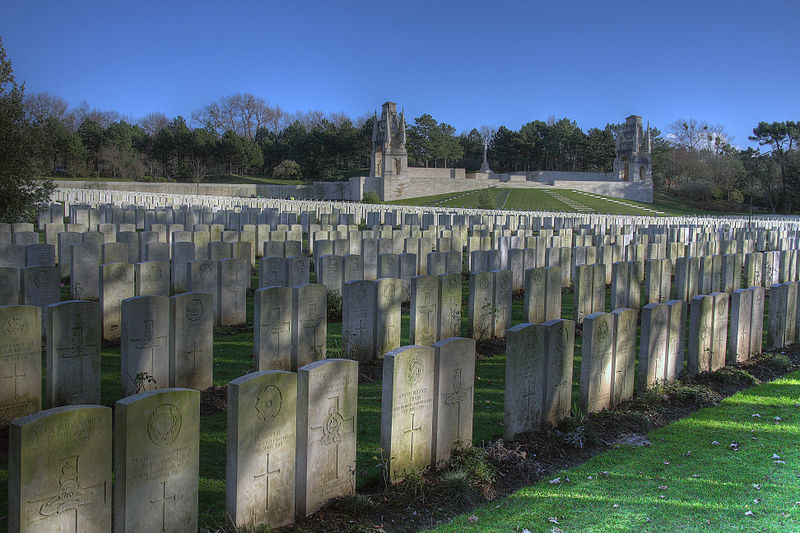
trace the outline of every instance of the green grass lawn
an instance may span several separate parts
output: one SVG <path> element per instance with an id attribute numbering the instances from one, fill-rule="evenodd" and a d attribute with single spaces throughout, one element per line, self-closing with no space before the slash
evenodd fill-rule
<path id="1" fill-rule="evenodd" d="M 607 197 L 588 196 L 577 191 L 568 189 L 547 189 L 515 188 L 500 186 L 489 189 L 496 209 L 567 212 L 577 212 L 571 206 L 551 196 L 545 191 L 553 191 L 570 200 L 578 202 L 592 209 L 594 213 L 628 215 L 657 216 L 702 215 L 715 215 L 732 214 L 694 208 L 687 205 L 682 199 L 663 192 L 655 192 L 653 204 Z M 386 203 L 394 205 L 445 207 L 478 208 L 479 189 L 471 191 L 426 196 L 392 201 Z M 652 211 L 658 211 L 664 214 L 658 215 Z M 626 206 L 616 202 L 621 200 Z"/>
<path id="2" fill-rule="evenodd" d="M 485 505 L 471 513 L 478 520 L 471 523 L 466 515 L 434 530 L 440 532 L 485 531 L 550 531 L 554 528 L 565 531 L 800 531 L 800 392 L 800 372 L 794 372 L 774 382 L 747 389 L 724 400 L 717 406 L 700 410 L 691 416 L 649 433 L 651 447 L 621 446 L 599 455 L 580 466 L 564 471 L 502 499 Z M 730 443 L 738 443 L 738 449 L 733 449 Z M 562 483 L 549 483 L 559 477 Z"/>

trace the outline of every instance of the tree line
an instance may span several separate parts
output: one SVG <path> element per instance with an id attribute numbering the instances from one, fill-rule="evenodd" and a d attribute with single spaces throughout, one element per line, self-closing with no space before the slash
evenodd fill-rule
<path id="1" fill-rule="evenodd" d="M 192 112 L 188 121 L 182 116 L 171 118 L 157 111 L 135 120 L 113 111 L 92 109 L 86 101 L 73 108 L 61 97 L 48 93 L 28 94 L 14 81 L 13 72 L 0 42 L 2 65 L 0 69 L 1 126 L 6 148 L 24 144 L 16 153 L 26 155 L 25 166 L 36 176 L 96 177 L 200 182 L 212 175 L 238 174 L 268 176 L 285 179 L 332 180 L 365 174 L 369 166 L 375 113 L 352 118 L 344 114 L 315 111 L 291 113 L 252 94 L 240 93 L 222 98 Z M 761 205 L 773 212 L 789 212 L 800 204 L 800 125 L 796 122 L 758 123 L 750 137 L 760 148 L 736 149 L 722 127 L 693 119 L 679 119 L 668 125 L 666 133 L 651 127 L 654 183 L 657 189 L 667 190 L 697 204 Z M 494 172 L 545 170 L 603 172 L 612 171 L 616 141 L 623 124 L 606 124 L 604 128 L 581 129 L 575 121 L 566 118 L 529 121 L 518 129 L 484 126 L 456 134 L 456 128 L 425 113 L 407 125 L 407 147 L 411 166 L 462 167 L 475 172 L 482 164 L 484 144 L 488 145 L 488 161 Z M 18 162 L 0 161 L 0 172 L 20 175 Z"/>

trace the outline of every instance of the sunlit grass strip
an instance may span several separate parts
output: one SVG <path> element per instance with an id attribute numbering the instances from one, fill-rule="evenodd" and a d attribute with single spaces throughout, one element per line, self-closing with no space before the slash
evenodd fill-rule
<path id="1" fill-rule="evenodd" d="M 689 417 L 649 433 L 652 446 L 641 448 L 622 446 L 601 454 L 582 465 L 553 475 L 498 502 L 492 502 L 435 530 L 440 532 L 461 531 L 548 531 L 556 527 L 566 531 L 800 531 L 800 372 L 795 372 L 782 379 L 743 391 L 722 401 L 718 406 L 700 410 Z M 562 483 L 549 483 L 559 477 Z"/>

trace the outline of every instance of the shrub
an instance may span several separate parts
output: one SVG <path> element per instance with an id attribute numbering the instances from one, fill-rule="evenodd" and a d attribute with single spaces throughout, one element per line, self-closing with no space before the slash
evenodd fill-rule
<path id="1" fill-rule="evenodd" d="M 367 204 L 382 204 L 381 200 L 377 192 L 373 191 L 366 191 L 363 195 L 361 202 Z"/>
<path id="2" fill-rule="evenodd" d="M 685 184 L 683 188 L 683 194 L 688 201 L 699 202 L 709 201 L 714 198 L 715 188 L 712 183 L 704 180 L 699 180 Z"/>
<path id="3" fill-rule="evenodd" d="M 273 168 L 273 177 L 281 179 L 299 179 L 302 175 L 301 166 L 294 160 L 285 159 Z"/>

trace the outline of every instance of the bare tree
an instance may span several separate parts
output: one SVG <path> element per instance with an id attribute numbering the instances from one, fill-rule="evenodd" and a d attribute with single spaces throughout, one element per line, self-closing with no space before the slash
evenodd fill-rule
<path id="1" fill-rule="evenodd" d="M 105 111 L 91 108 L 86 100 L 83 100 L 79 106 L 74 111 L 74 117 L 75 127 L 87 120 L 92 120 L 98 123 L 101 127 L 106 128 L 111 124 L 118 121 L 120 117 L 119 113 L 115 111 Z"/>
<path id="2" fill-rule="evenodd" d="M 158 112 L 152 112 L 139 119 L 137 123 L 147 135 L 151 135 L 155 134 L 162 129 L 168 126 L 170 121 L 164 113 Z"/>
<path id="3" fill-rule="evenodd" d="M 731 138 L 724 130 L 723 126 L 719 125 L 712 125 L 704 121 L 699 121 L 696 119 L 679 119 L 670 123 L 668 127 L 668 138 L 673 145 L 692 150 L 711 150 L 718 153 L 730 142 Z"/>
<path id="4" fill-rule="evenodd" d="M 270 129 L 276 133 L 285 126 L 285 114 L 279 106 L 272 106 L 263 99 L 248 93 L 238 93 L 223 98 L 191 113 L 192 122 L 221 136 L 226 131 L 230 130 L 241 136 L 251 139 L 255 138 L 256 132 L 262 127 Z"/>
<path id="5" fill-rule="evenodd" d="M 64 99 L 59 96 L 45 92 L 26 95 L 24 99 L 25 112 L 29 120 L 40 123 L 45 122 L 48 118 L 52 117 L 60 121 L 66 118 L 69 105 Z"/>

